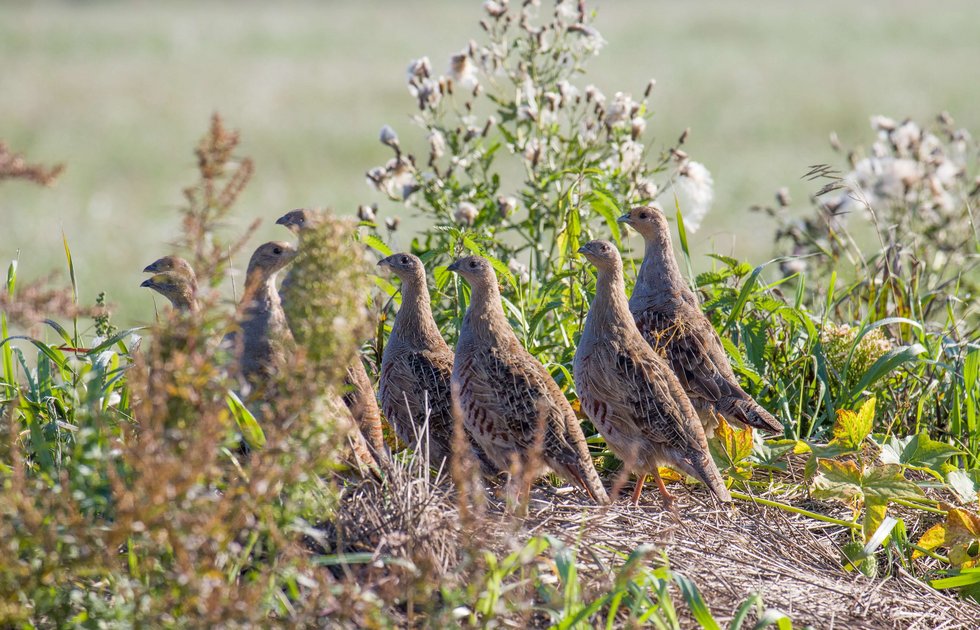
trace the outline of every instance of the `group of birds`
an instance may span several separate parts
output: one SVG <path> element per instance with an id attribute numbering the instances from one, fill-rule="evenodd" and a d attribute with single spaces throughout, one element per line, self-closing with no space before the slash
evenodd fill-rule
<path id="1" fill-rule="evenodd" d="M 349 365 L 344 400 L 360 431 L 357 440 L 364 457 L 387 457 L 381 413 L 402 443 L 426 454 L 434 468 L 450 463 L 454 457 L 472 458 L 485 476 L 519 472 L 527 494 L 531 482 L 549 469 L 603 505 L 611 500 L 591 458 L 578 416 L 547 369 L 521 345 L 504 312 L 493 266 L 479 255 L 460 258 L 447 267 L 470 285 L 470 301 L 461 324 L 455 351 L 444 341 L 432 313 L 424 265 L 413 253 L 396 253 L 377 262 L 400 279 L 402 301 L 383 352 L 377 398 L 359 356 Z M 656 206 L 640 206 L 618 218 L 645 238 L 645 251 L 631 298 L 627 299 L 620 251 L 609 241 L 593 240 L 578 250 L 596 269 L 596 291 L 574 356 L 573 377 L 581 408 L 612 450 L 637 477 L 632 502 L 638 503 L 646 475 L 652 475 L 667 507 L 674 503 L 657 469 L 671 467 L 703 482 L 720 502 L 731 502 L 731 496 L 709 452 L 707 440 L 722 417 L 731 424 L 782 433 L 782 424 L 747 394 L 738 383 L 719 337 L 680 272 L 675 260 L 666 216 Z M 244 378 L 258 383 L 286 359 L 281 339 L 290 335 L 275 277 L 297 254 L 297 246 L 276 240 L 259 246 L 249 262 L 240 315 L 239 367 Z M 196 279 L 189 263 L 169 255 L 144 269 L 154 275 L 142 284 L 166 296 L 175 309 L 192 312 L 198 308 Z M 316 221 L 314 211 L 294 210 L 276 221 L 297 234 Z"/>

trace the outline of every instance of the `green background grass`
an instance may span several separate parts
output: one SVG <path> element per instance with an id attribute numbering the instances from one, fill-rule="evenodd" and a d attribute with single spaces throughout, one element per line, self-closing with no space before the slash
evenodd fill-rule
<path id="1" fill-rule="evenodd" d="M 243 196 L 233 227 L 242 227 L 258 216 L 269 220 L 254 241 L 288 236 L 270 221 L 292 207 L 326 204 L 351 214 L 358 203 L 379 200 L 362 175 L 391 154 L 375 140 L 382 123 L 394 125 L 406 145 L 418 144 L 409 121 L 414 105 L 403 84 L 408 60 L 428 54 L 437 72 L 444 72 L 449 55 L 479 36 L 480 3 L 455 1 L 291 3 L 275 7 L 261 3 L 0 3 L 0 138 L 35 161 L 66 162 L 69 168 L 52 190 L 12 182 L 0 185 L 0 263 L 19 255 L 24 278 L 63 269 L 62 230 L 72 246 L 84 302 L 105 288 L 125 324 L 152 319 L 153 300 L 139 285 L 142 266 L 166 252 L 178 229 L 181 188 L 194 180 L 193 148 L 215 110 L 244 135 L 244 152 L 256 158 L 257 174 Z M 753 203 L 768 203 L 777 187 L 788 185 L 798 206 L 818 187 L 800 180 L 808 165 L 834 159 L 826 138 L 836 130 L 846 146 L 871 140 L 870 114 L 926 119 L 946 109 L 967 129 L 980 130 L 976 75 L 980 2 L 961 0 L 940 3 L 827 1 L 821 3 L 615 0 L 600 3 L 597 25 L 608 43 L 579 84 L 595 83 L 609 95 L 618 90 L 641 93 L 650 76 L 659 80 L 653 100 L 656 148 L 674 141 L 685 127 L 693 128 L 687 151 L 710 168 L 717 184 L 715 208 L 691 244 L 696 258 L 708 249 L 761 261 L 770 254 L 772 225 L 745 209 Z M 396 213 L 409 220 L 402 208 L 383 201 L 381 217 Z M 396 245 L 407 246 L 410 234 L 404 229 L 396 235 Z"/>

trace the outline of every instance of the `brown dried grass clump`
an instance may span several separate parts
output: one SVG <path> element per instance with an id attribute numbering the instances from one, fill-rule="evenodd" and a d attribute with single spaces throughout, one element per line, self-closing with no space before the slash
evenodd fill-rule
<path id="1" fill-rule="evenodd" d="M 94 318 L 105 316 L 108 311 L 104 305 L 84 306 L 78 305 L 71 287 L 52 288 L 50 277 L 23 284 L 19 284 L 15 294 L 11 295 L 5 291 L 0 292 L 0 309 L 13 325 L 28 329 L 45 320 L 59 317 L 68 319 L 89 317 Z"/>
<path id="2" fill-rule="evenodd" d="M 22 155 L 12 152 L 5 142 L 0 141 L 0 181 L 11 179 L 20 179 L 47 187 L 51 186 L 65 169 L 65 164 L 58 164 L 50 167 L 40 164 L 30 164 Z"/>

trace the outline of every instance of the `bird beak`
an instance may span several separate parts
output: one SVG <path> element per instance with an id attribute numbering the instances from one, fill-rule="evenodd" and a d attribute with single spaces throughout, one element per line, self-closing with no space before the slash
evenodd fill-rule
<path id="1" fill-rule="evenodd" d="M 387 257 L 380 260 L 376 263 L 377 266 L 382 267 L 386 267 L 390 266 L 390 257 Z"/>
<path id="2" fill-rule="evenodd" d="M 459 261 L 455 261 L 447 267 L 447 271 L 454 272 L 458 272 L 459 270 Z"/>
<path id="3" fill-rule="evenodd" d="M 617 221 L 618 223 L 622 223 L 631 224 L 632 222 L 631 218 L 629 213 L 628 213 L 618 217 Z"/>
<path id="4" fill-rule="evenodd" d="M 284 226 L 288 225 L 288 220 L 286 215 L 283 216 L 276 220 L 275 224 L 278 225 L 284 225 Z"/>
<path id="5" fill-rule="evenodd" d="M 153 288 L 155 284 L 154 280 L 151 278 L 143 281 L 140 285 L 140 287 L 145 288 Z"/>
<path id="6" fill-rule="evenodd" d="M 580 254 L 586 254 L 588 251 L 587 245 L 583 245 L 576 251 Z"/>
<path id="7" fill-rule="evenodd" d="M 154 262 L 144 268 L 143 271 L 145 273 L 155 273 L 159 271 L 157 267 L 157 262 Z"/>

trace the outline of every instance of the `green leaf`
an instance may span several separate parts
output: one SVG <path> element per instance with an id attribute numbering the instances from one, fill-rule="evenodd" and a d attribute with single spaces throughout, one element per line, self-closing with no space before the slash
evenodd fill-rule
<path id="1" fill-rule="evenodd" d="M 880 458 L 883 463 L 890 464 L 898 464 L 915 467 L 927 468 L 942 474 L 942 467 L 949 458 L 963 452 L 947 444 L 934 440 L 924 431 L 916 435 L 903 438 L 892 436 L 882 448 Z"/>
<path id="2" fill-rule="evenodd" d="M 392 255 L 393 252 L 390 247 L 379 238 L 371 234 L 362 234 L 360 240 L 369 247 L 377 251 L 386 257 Z"/>
<path id="3" fill-rule="evenodd" d="M 266 439 L 260 425 L 235 392 L 229 390 L 226 395 L 226 402 L 245 440 L 251 448 L 260 449 L 266 444 Z"/>
<path id="4" fill-rule="evenodd" d="M 605 221 L 617 246 L 621 245 L 621 233 L 618 220 L 620 214 L 619 207 L 614 199 L 607 191 L 594 187 L 586 199 L 592 207 Z"/>
<path id="5" fill-rule="evenodd" d="M 720 626 L 711 613 L 700 592 L 696 585 L 690 580 L 681 574 L 673 573 L 672 578 L 679 587 L 683 596 L 689 607 L 693 616 L 703 629 L 708 630 L 720 630 Z"/>
<path id="6" fill-rule="evenodd" d="M 858 384 L 849 392 L 845 399 L 854 399 L 869 387 L 907 362 L 916 361 L 920 355 L 926 352 L 925 347 L 917 343 L 911 345 L 895 348 L 879 358 L 865 373 Z"/>
<path id="7" fill-rule="evenodd" d="M 866 502 L 885 502 L 897 499 L 911 500 L 922 496 L 922 491 L 913 483 L 904 478 L 904 469 L 898 465 L 884 465 L 873 468 L 866 472 L 859 469 L 854 461 L 820 460 L 818 466 L 819 474 L 814 481 L 814 498 L 837 499 L 849 504 L 858 506 Z"/>
<path id="8" fill-rule="evenodd" d="M 859 450 L 863 441 L 871 432 L 875 415 L 876 398 L 872 397 L 863 403 L 859 411 L 855 413 L 849 410 L 837 409 L 837 419 L 833 428 L 831 444 L 835 444 L 851 450 Z"/>

